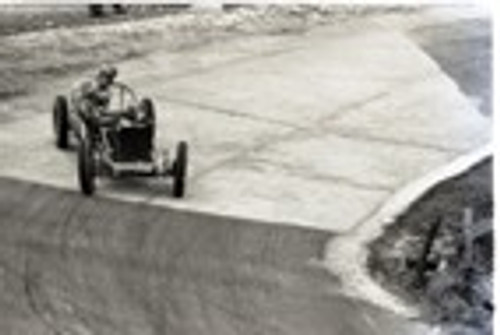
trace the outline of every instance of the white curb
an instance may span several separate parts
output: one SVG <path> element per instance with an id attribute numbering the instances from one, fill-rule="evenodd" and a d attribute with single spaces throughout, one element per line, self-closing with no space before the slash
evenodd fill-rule
<path id="1" fill-rule="evenodd" d="M 493 144 L 490 143 L 479 149 L 459 157 L 453 161 L 410 183 L 398 191 L 371 217 L 348 233 L 333 238 L 327 245 L 324 260 L 324 266 L 340 278 L 343 283 L 347 295 L 363 299 L 402 315 L 410 318 L 417 317 L 419 313 L 414 307 L 408 305 L 399 298 L 382 288 L 369 274 L 366 264 L 368 253 L 367 246 L 381 235 L 386 227 L 394 222 L 398 215 L 407 210 L 409 206 L 419 199 L 431 188 L 448 179 L 463 173 L 481 161 L 493 155 Z"/>

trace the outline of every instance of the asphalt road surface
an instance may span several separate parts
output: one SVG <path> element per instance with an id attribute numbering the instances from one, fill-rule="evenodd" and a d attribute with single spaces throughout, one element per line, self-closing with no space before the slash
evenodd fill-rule
<path id="1" fill-rule="evenodd" d="M 316 264 L 330 233 L 212 216 L 192 214 L 138 204 L 130 204 L 102 198 L 87 199 L 76 193 L 0 178 L 0 291 L 0 333 L 5 334 L 107 334 L 155 334 L 288 334 L 327 334 L 332 335 L 373 334 L 422 334 L 422 329 L 399 317 L 363 302 L 344 297 L 340 292 L 337 280 Z"/>

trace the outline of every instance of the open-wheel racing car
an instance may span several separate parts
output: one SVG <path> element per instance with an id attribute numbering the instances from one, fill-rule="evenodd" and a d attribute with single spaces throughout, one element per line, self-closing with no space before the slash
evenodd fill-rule
<path id="1" fill-rule="evenodd" d="M 131 88 L 123 84 L 114 83 L 110 103 L 106 108 L 94 112 L 95 117 L 89 117 L 76 108 L 72 98 L 60 95 L 55 98 L 53 109 L 53 122 L 57 148 L 64 149 L 68 148 L 71 134 L 78 140 L 78 176 L 81 192 L 86 195 L 92 195 L 95 190 L 95 180 L 99 177 L 105 177 L 118 178 L 130 176 L 151 177 L 173 177 L 173 183 L 172 192 L 174 197 L 183 197 L 185 190 L 185 183 L 188 160 L 188 145 L 184 141 L 177 143 L 175 159 L 169 159 L 168 152 L 155 150 L 154 146 L 155 130 L 155 112 L 152 100 L 148 98 L 139 99 Z"/>

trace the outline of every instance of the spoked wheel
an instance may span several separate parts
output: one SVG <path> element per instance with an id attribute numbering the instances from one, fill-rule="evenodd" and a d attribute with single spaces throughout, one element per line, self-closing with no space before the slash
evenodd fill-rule
<path id="1" fill-rule="evenodd" d="M 94 193 L 95 189 L 95 184 L 96 170 L 94 157 L 91 142 L 88 138 L 85 137 L 80 140 L 78 151 L 78 175 L 81 192 L 86 195 L 90 196 Z"/>
<path id="2" fill-rule="evenodd" d="M 177 147 L 176 158 L 173 164 L 173 179 L 174 177 L 173 186 L 173 196 L 177 198 L 183 197 L 185 193 L 185 183 L 187 171 L 188 159 L 188 146 L 186 142 L 180 142 Z"/>
<path id="3" fill-rule="evenodd" d="M 68 113 L 68 102 L 64 96 L 57 96 L 54 102 L 53 111 L 53 125 L 56 142 L 56 146 L 61 149 L 67 149 L 68 147 L 69 128 Z"/>

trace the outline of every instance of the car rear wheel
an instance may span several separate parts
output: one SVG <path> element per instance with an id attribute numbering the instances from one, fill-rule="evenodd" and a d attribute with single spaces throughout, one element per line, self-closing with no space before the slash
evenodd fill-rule
<path id="1" fill-rule="evenodd" d="M 83 138 L 80 142 L 78 150 L 78 173 L 80 188 L 82 193 L 88 196 L 90 196 L 94 193 L 95 189 L 95 164 L 92 146 L 91 141 L 87 138 Z"/>
<path id="2" fill-rule="evenodd" d="M 174 179 L 173 184 L 173 196 L 177 198 L 183 197 L 185 193 L 185 183 L 187 171 L 188 159 L 188 146 L 186 142 L 180 142 L 177 147 L 176 158 L 173 167 L 173 175 Z"/>
<path id="3" fill-rule="evenodd" d="M 144 111 L 147 122 L 151 125 L 152 129 L 152 134 L 154 138 L 154 136 L 156 123 L 156 114 L 154 105 L 151 99 L 149 98 L 143 98 L 140 102 L 140 108 Z"/>
<path id="4" fill-rule="evenodd" d="M 67 99 L 63 96 L 57 96 L 54 102 L 53 111 L 53 124 L 56 142 L 56 146 L 61 149 L 67 149 L 68 147 L 69 130 L 68 109 L 68 104 Z"/>

